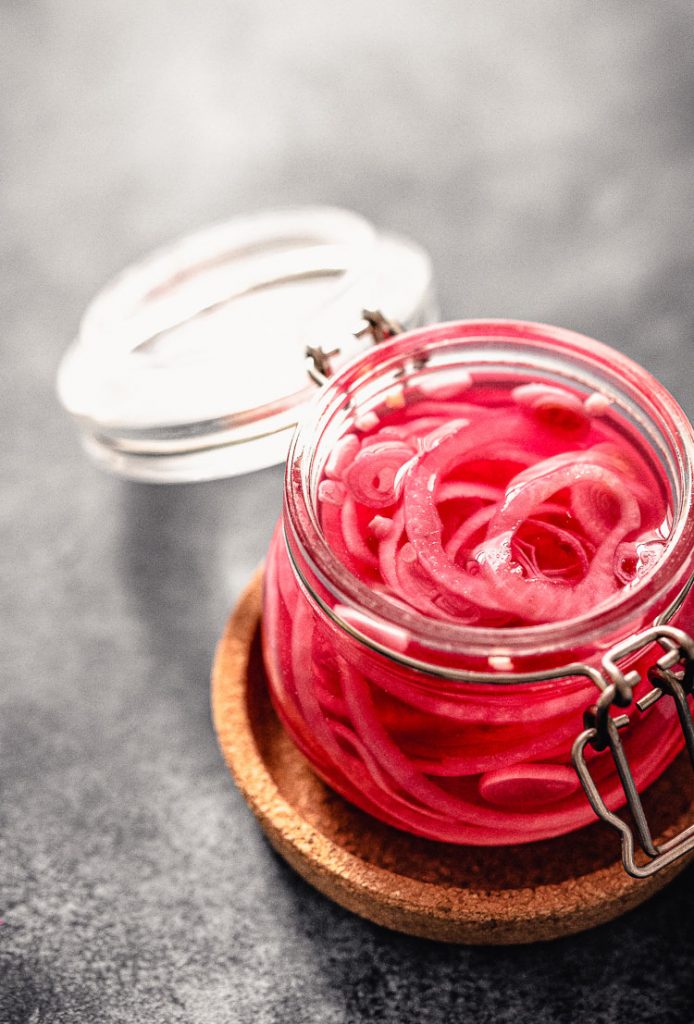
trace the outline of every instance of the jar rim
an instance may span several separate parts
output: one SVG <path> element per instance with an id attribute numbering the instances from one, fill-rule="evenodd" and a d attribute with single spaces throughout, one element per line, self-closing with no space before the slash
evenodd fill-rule
<path id="1" fill-rule="evenodd" d="M 670 392 L 645 368 L 610 346 L 573 331 L 541 323 L 504 319 L 470 319 L 444 322 L 409 331 L 360 354 L 332 378 L 307 409 L 290 447 L 285 480 L 285 530 L 288 544 L 296 543 L 302 560 L 338 603 L 365 612 L 376 620 L 406 631 L 427 647 L 443 651 L 463 651 L 471 656 L 526 655 L 587 645 L 596 647 L 602 638 L 626 631 L 645 604 L 661 608 L 677 583 L 679 592 L 687 584 L 694 545 L 694 517 L 692 513 L 692 468 L 694 464 L 694 433 L 687 417 Z M 501 354 L 506 344 L 538 356 L 555 357 L 598 374 L 628 394 L 649 422 L 654 423 L 670 447 L 681 485 L 680 499 L 673 511 L 673 526 L 665 551 L 654 569 L 637 584 L 582 615 L 554 622 L 518 627 L 487 627 L 435 621 L 415 609 L 409 609 L 372 590 L 341 563 L 323 536 L 312 491 L 313 462 L 321 432 L 332 410 L 344 403 L 344 393 L 353 392 L 368 379 L 384 378 L 393 367 L 427 350 L 463 349 L 482 344 Z"/>

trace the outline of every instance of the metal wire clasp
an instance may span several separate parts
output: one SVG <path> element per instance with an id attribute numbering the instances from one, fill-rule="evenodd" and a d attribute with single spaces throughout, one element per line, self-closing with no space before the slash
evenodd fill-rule
<path id="1" fill-rule="evenodd" d="M 622 845 L 622 859 L 625 870 L 635 878 L 647 878 L 694 849 L 694 824 L 672 839 L 658 846 L 654 844 L 642 803 L 618 732 L 630 723 L 629 714 L 611 715 L 612 706 L 626 708 L 632 704 L 634 687 L 641 681 L 641 676 L 634 670 L 624 673 L 618 665 L 621 660 L 657 642 L 665 652 L 648 671 L 648 678 L 654 687 L 634 704 L 639 712 L 644 712 L 666 695 L 674 700 L 690 758 L 694 768 L 694 724 L 688 698 L 694 688 L 694 640 L 684 631 L 661 623 L 647 629 L 614 646 L 602 659 L 602 668 L 607 681 L 596 703 L 584 713 L 584 730 L 575 740 L 572 750 L 572 760 L 588 799 L 597 816 L 620 833 Z M 632 815 L 640 847 L 650 859 L 644 866 L 635 862 L 635 836 L 630 825 L 608 809 L 601 796 L 584 755 L 588 745 L 599 751 L 609 747 Z"/>
<path id="2" fill-rule="evenodd" d="M 361 315 L 366 324 L 356 334 L 357 339 L 369 334 L 374 346 L 404 331 L 403 325 L 394 320 L 388 319 L 384 314 L 377 310 L 370 310 L 364 309 Z M 325 385 L 332 374 L 331 359 L 341 354 L 340 348 L 335 348 L 329 351 L 325 351 L 322 346 L 306 346 L 305 353 L 307 364 L 307 370 L 312 380 L 319 385 Z"/>

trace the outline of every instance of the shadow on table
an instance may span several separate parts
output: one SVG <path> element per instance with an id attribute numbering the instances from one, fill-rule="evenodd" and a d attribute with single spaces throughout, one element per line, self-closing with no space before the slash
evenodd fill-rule
<path id="1" fill-rule="evenodd" d="M 264 554 L 281 506 L 282 468 L 278 467 L 235 479 L 182 485 L 155 485 L 126 482 L 123 486 L 120 510 L 122 540 L 121 581 L 145 627 L 157 656 L 189 659 L 192 653 L 204 649 L 211 660 L 213 646 L 234 600 Z"/>
<path id="2" fill-rule="evenodd" d="M 534 1024 L 560 1024 L 596 1020 L 690 1024 L 694 1017 L 694 973 L 691 966 L 694 955 L 694 880 L 691 868 L 649 902 L 612 923 L 569 938 L 526 946 L 504 947 L 471 947 L 447 945 L 397 934 L 352 915 L 315 891 L 278 857 L 293 903 L 291 927 L 311 942 L 316 960 L 327 977 L 326 989 L 335 993 L 334 1005 L 344 1008 L 346 1021 L 426 1022 L 532 1020 Z"/>

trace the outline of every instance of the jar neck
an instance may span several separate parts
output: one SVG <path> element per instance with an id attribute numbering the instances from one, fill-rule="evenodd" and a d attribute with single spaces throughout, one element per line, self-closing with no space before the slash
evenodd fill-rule
<path id="1" fill-rule="evenodd" d="M 408 655 L 430 666 L 461 664 L 499 677 L 533 670 L 536 666 L 592 659 L 624 637 L 672 611 L 694 571 L 694 524 L 691 483 L 694 439 L 689 421 L 670 394 L 643 368 L 608 347 L 577 334 L 549 326 L 512 321 L 461 321 L 410 332 L 361 355 L 332 380 L 311 406 L 293 442 L 287 466 L 284 519 L 289 554 L 307 592 L 339 626 L 358 639 L 379 637 L 378 646 L 398 661 L 405 642 Z M 674 525 L 659 563 L 645 579 L 588 614 L 555 623 L 511 628 L 486 628 L 435 621 L 371 589 L 341 564 L 324 539 L 317 514 L 316 493 L 325 459 L 336 439 L 360 418 L 378 408 L 392 390 L 425 379 L 434 394 L 436 381 L 450 381 L 468 371 L 488 373 L 515 373 L 603 395 L 634 428 L 668 480 Z M 354 614 L 364 616 L 365 630 L 355 628 Z"/>

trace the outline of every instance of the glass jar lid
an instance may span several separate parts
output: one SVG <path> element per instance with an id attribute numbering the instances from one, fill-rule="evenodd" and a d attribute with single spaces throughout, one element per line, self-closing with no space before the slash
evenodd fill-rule
<path id="1" fill-rule="evenodd" d="M 127 268 L 95 297 L 84 314 L 76 340 L 64 356 L 58 375 L 58 397 L 78 424 L 86 450 L 100 465 L 122 476 L 153 482 L 181 482 L 231 476 L 283 462 L 300 412 L 317 388 L 306 357 L 307 347 L 331 354 L 333 367 L 341 365 L 370 343 L 361 316 L 363 309 L 381 308 L 406 328 L 419 326 L 437 317 L 429 255 L 410 240 L 377 231 L 368 221 L 353 212 L 329 207 L 308 207 L 259 213 L 203 229 Z"/>

